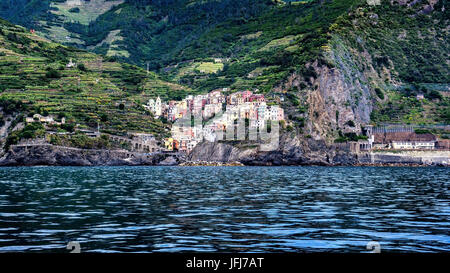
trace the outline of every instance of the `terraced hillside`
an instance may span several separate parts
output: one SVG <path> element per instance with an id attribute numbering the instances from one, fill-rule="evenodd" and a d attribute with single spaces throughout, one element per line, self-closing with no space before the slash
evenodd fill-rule
<path id="1" fill-rule="evenodd" d="M 288 118 L 286 130 L 306 138 L 345 140 L 345 134 L 360 134 L 363 126 L 370 123 L 450 124 L 449 87 L 449 9 L 443 0 L 405 0 L 399 1 L 381 0 L 379 5 L 370 5 L 368 0 L 320 0 L 298 1 L 263 0 L 169 0 L 81 1 L 49 0 L 43 1 L 21 0 L 15 3 L 24 9 L 18 9 L 8 0 L 0 0 L 0 13 L 17 23 L 33 28 L 53 39 L 55 30 L 63 28 L 64 43 L 84 48 L 107 57 L 107 59 L 128 62 L 144 68 L 148 67 L 166 81 L 148 79 L 138 87 L 147 90 L 145 94 L 161 95 L 165 99 L 180 99 L 188 93 L 200 93 L 226 87 L 232 92 L 250 89 L 265 93 L 267 97 L 280 100 Z M 97 12 L 87 9 L 88 5 L 101 5 Z M 111 71 L 111 76 L 128 75 Z M 137 90 L 136 84 L 126 90 Z M 136 94 L 136 100 L 141 99 L 144 95 Z M 128 78 L 133 78 L 131 71 Z"/>
<path id="2" fill-rule="evenodd" d="M 432 125 L 433 124 L 450 124 L 450 95 L 449 32 L 449 11 L 444 6 L 445 1 L 431 1 L 403 1 L 396 3 L 382 0 L 380 5 L 369 5 L 362 3 L 340 16 L 328 27 L 327 40 L 321 48 L 320 56 L 306 64 L 305 69 L 293 72 L 285 82 L 275 89 L 280 92 L 287 91 L 289 101 L 284 106 L 297 127 L 315 137 L 339 140 L 347 140 L 346 135 L 356 133 L 366 124 L 382 125 L 387 123 Z"/>
<path id="3" fill-rule="evenodd" d="M 70 129 L 79 123 L 79 128 L 89 128 L 96 129 L 98 124 L 102 131 L 120 135 L 130 131 L 146 132 L 153 133 L 160 137 L 166 135 L 165 126 L 161 121 L 153 119 L 151 115 L 141 107 L 148 99 L 158 94 L 167 94 L 189 90 L 177 85 L 162 81 L 154 73 L 145 71 L 132 65 L 113 62 L 104 57 L 48 41 L 30 32 L 25 28 L 13 25 L 0 19 L 0 96 L 2 115 L 2 126 L 9 121 L 16 125 L 22 122 L 25 117 L 38 113 L 45 116 L 53 116 L 60 119 L 64 116 L 68 124 L 56 129 L 62 132 Z"/>
<path id="4" fill-rule="evenodd" d="M 338 22 L 341 27 L 335 31 L 331 43 L 334 51 L 343 54 L 342 49 L 347 48 L 358 70 L 365 71 L 366 79 L 375 91 L 375 110 L 372 114 L 371 121 L 376 122 L 425 123 L 450 123 L 450 113 L 448 96 L 450 91 L 450 77 L 449 68 L 450 50 L 448 20 L 450 15 L 443 5 L 445 1 L 429 1 L 435 6 L 427 5 L 419 5 L 408 7 L 397 5 L 390 6 L 386 5 L 375 6 L 370 9 L 360 9 Z M 424 99 L 417 99 L 417 95 L 423 95 Z M 351 27 L 350 22 L 356 23 Z"/>
<path id="5" fill-rule="evenodd" d="M 0 3 L 0 17 L 10 20 L 18 24 L 32 28 L 37 30 L 39 34 L 57 42 L 80 46 L 84 46 L 84 41 L 80 39 L 78 35 L 67 30 L 65 24 L 75 23 L 86 26 L 90 23 L 94 21 L 100 16 L 112 8 L 124 2 L 124 0 L 55 0 L 2 0 Z"/>

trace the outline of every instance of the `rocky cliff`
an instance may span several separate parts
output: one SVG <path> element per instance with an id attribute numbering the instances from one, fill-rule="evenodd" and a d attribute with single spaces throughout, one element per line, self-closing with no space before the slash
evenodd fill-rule
<path id="1" fill-rule="evenodd" d="M 39 145 L 27 147 L 19 146 L 12 146 L 10 150 L 0 158 L 0 166 L 173 166 L 177 165 L 186 166 L 237 166 L 243 164 L 249 166 L 272 166 L 289 165 L 294 166 L 309 165 L 332 166 L 357 166 L 361 165 L 376 166 L 430 166 L 434 165 L 445 166 L 450 166 L 450 151 L 404 152 L 351 153 L 347 144 L 326 145 L 324 141 L 309 139 L 305 141 L 283 135 L 278 149 L 270 152 L 263 152 L 255 145 L 244 146 L 240 144 L 236 145 L 229 142 L 204 142 L 199 145 L 188 155 L 162 153 L 154 154 L 143 154 L 117 150 L 88 150 L 48 145 Z"/>
<path id="2" fill-rule="evenodd" d="M 269 152 L 262 152 L 256 147 L 241 147 L 227 143 L 217 143 L 205 142 L 197 146 L 187 158 L 188 161 L 199 162 L 240 162 L 246 165 L 270 166 L 287 165 L 310 165 L 333 166 L 450 166 L 450 151 L 406 151 L 362 152 L 356 153 L 352 152 L 349 144 L 336 144 L 328 145 L 322 140 L 306 139 L 308 140 L 301 140 L 284 135 L 280 140 L 280 146 L 277 150 Z"/>
<path id="3" fill-rule="evenodd" d="M 310 139 L 302 140 L 294 136 L 286 134 L 281 136 L 279 148 L 271 152 L 260 151 L 256 145 L 250 145 L 246 147 L 238 146 L 223 142 L 205 142 L 197 145 L 188 157 L 188 160 L 193 161 L 228 162 L 240 162 L 246 165 L 340 165 L 352 165 L 357 163 L 356 156 L 347 149 L 343 149 L 335 145 L 327 145 L 325 141 Z"/>
<path id="4" fill-rule="evenodd" d="M 4 155 L 0 160 L 0 166 L 35 166 L 39 165 L 52 166 L 121 166 L 154 165 L 177 165 L 184 160 L 183 156 L 166 154 L 145 154 L 133 153 L 125 151 L 103 150 L 88 150 L 48 145 L 39 145 L 30 147 L 12 146 L 9 152 Z"/>

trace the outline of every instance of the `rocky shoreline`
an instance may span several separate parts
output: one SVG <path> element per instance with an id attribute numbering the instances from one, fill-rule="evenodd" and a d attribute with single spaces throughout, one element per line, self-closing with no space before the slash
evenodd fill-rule
<path id="1" fill-rule="evenodd" d="M 287 142 L 277 150 L 269 152 L 262 152 L 255 148 L 239 148 L 226 143 L 203 143 L 199 145 L 188 155 L 173 153 L 155 153 L 151 154 L 135 153 L 123 150 L 90 150 L 56 146 L 48 144 L 32 146 L 12 146 L 9 152 L 0 157 L 0 166 L 396 166 L 400 167 L 407 166 L 419 167 L 424 166 L 450 166 L 450 151 L 444 152 L 430 152 L 421 154 L 403 155 L 388 153 L 366 153 L 354 154 L 338 147 L 328 146 L 318 141 L 311 141 L 301 144 L 297 143 Z"/>
<path id="2" fill-rule="evenodd" d="M 23 146 L 12 146 L 9 151 L 0 158 L 0 166 L 159 166 L 167 166 L 178 165 L 186 160 L 183 155 L 177 155 L 162 153 L 147 154 L 141 153 L 135 153 L 123 150 L 94 150 L 80 149 L 68 147 L 56 146 L 48 144 L 46 145 L 38 145 L 29 147 Z"/>
<path id="3" fill-rule="evenodd" d="M 240 162 L 209 162 L 205 161 L 193 162 L 187 161 L 189 162 L 184 162 L 178 165 L 181 166 L 221 166 L 246 166 Z"/>

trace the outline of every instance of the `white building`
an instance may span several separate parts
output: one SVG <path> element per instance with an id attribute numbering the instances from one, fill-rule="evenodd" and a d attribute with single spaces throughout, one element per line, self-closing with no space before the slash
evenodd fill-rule
<path id="1" fill-rule="evenodd" d="M 258 120 L 262 120 L 267 119 L 266 116 L 266 108 L 267 108 L 265 103 L 260 103 L 260 104 L 257 108 L 257 118 Z"/>
<path id="2" fill-rule="evenodd" d="M 66 68 L 72 68 L 76 66 L 76 65 L 77 64 L 72 62 L 72 57 L 69 62 L 66 66 Z"/>
<path id="3" fill-rule="evenodd" d="M 204 118 L 209 118 L 218 113 L 222 110 L 222 104 L 208 104 L 204 106 L 203 115 Z"/>
<path id="4" fill-rule="evenodd" d="M 160 98 L 158 95 L 158 97 L 156 100 L 152 99 L 149 100 L 147 105 L 143 107 L 149 109 L 157 118 L 162 115 L 162 103 Z"/>
<path id="5" fill-rule="evenodd" d="M 39 122 L 44 123 L 48 123 L 50 124 L 55 123 L 54 119 L 52 116 L 48 116 L 46 117 L 39 114 L 34 114 L 33 117 L 27 117 L 26 120 L 27 123 Z M 65 122 L 65 118 L 63 118 L 61 124 L 64 124 Z"/>
<path id="6" fill-rule="evenodd" d="M 392 148 L 395 149 L 430 149 L 430 150 L 435 148 L 436 141 L 392 141 Z"/>

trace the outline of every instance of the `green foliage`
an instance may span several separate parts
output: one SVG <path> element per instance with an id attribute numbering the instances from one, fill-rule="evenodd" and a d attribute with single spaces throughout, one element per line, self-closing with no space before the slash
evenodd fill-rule
<path id="1" fill-rule="evenodd" d="M 39 122 L 36 122 L 28 124 L 21 130 L 12 132 L 13 133 L 9 134 L 6 140 L 5 145 L 5 150 L 8 150 L 11 145 L 15 145 L 16 144 L 22 139 L 33 139 L 39 137 L 43 137 L 45 134 L 45 130 L 44 126 L 40 123 Z"/>
<path id="2" fill-rule="evenodd" d="M 45 73 L 46 78 L 51 79 L 57 79 L 61 77 L 61 76 L 60 72 L 52 68 L 50 68 L 46 73 L 46 75 Z"/>
<path id="3" fill-rule="evenodd" d="M 77 7 L 76 7 L 69 9 L 69 12 L 74 13 L 79 13 L 80 11 L 81 10 Z"/>
<path id="4" fill-rule="evenodd" d="M 376 87 L 378 88 L 375 88 L 376 95 L 382 100 L 384 100 L 385 97 L 383 92 L 380 88 Z"/>
<path id="5" fill-rule="evenodd" d="M 78 133 L 74 135 L 50 135 L 50 143 L 54 145 L 71 147 L 83 149 L 108 149 L 114 146 L 107 135 L 102 135 L 98 138 L 91 138 L 83 134 Z"/>
<path id="6" fill-rule="evenodd" d="M 75 128 L 75 124 L 73 123 L 64 123 L 66 124 L 61 124 L 61 129 L 62 129 L 68 132 L 74 132 Z"/>
<path id="7" fill-rule="evenodd" d="M 25 111 L 28 109 L 28 106 L 21 101 L 20 100 L 3 98 L 4 97 L 0 97 L 0 107 L 2 110 L 4 114 L 9 115 L 11 114 L 20 112 Z"/>
<path id="8" fill-rule="evenodd" d="M 329 39 L 328 30 L 333 21 L 352 7 L 356 0 L 329 1 L 325 3 L 310 0 L 288 5 L 279 1 L 265 0 L 239 0 L 197 1 L 183 0 L 157 1 L 129 0 L 100 16 L 88 26 L 74 21 L 61 23 L 61 18 L 54 14 L 42 12 L 49 9 L 49 1 L 34 4 L 35 12 L 27 9 L 21 13 L 8 4 L 3 10 L 11 10 L 15 15 L 7 17 L 28 26 L 47 32 L 49 37 L 53 37 L 57 29 L 65 29 L 73 37 L 78 37 L 95 52 L 108 55 L 110 61 L 124 60 L 142 67 L 148 65 L 151 70 L 160 72 L 167 79 L 189 86 L 192 90 L 180 90 L 166 95 L 170 99 L 184 97 L 188 94 L 209 91 L 217 88 L 230 87 L 234 90 L 258 88 L 262 92 L 268 92 L 293 72 L 305 73 L 305 77 L 316 78 L 313 68 L 305 69 L 305 64 L 318 59 L 320 63 L 327 64 L 321 55 L 321 48 Z M 131 85 L 138 85 L 142 83 L 142 77 L 126 71 L 112 75 Z M 43 29 L 42 24 L 34 25 L 37 17 L 56 29 Z M 119 30 L 114 42 L 109 41 L 113 32 Z M 18 4 L 22 9 L 32 7 L 24 2 Z M 126 87 L 126 91 L 138 93 L 138 89 Z M 23 20 L 16 17 L 17 13 L 25 16 Z M 57 55 L 60 60 L 68 56 Z M 69 11 L 76 12 L 80 11 L 75 8 Z M 221 62 L 216 62 L 214 58 L 220 58 Z M 83 16 L 81 12 L 75 16 Z"/>
<path id="9" fill-rule="evenodd" d="M 179 85 L 163 81 L 152 72 L 148 73 L 141 68 L 131 65 L 111 62 L 111 59 L 105 60 L 100 56 L 82 51 L 71 47 L 67 47 L 46 41 L 35 35 L 29 34 L 19 27 L 0 21 L 2 48 L 6 49 L 4 56 L 0 56 L 0 106 L 5 115 L 22 113 L 26 116 L 31 116 L 36 113 L 66 118 L 66 124 L 61 126 L 62 130 L 73 132 L 75 123 L 86 128 L 97 128 L 97 123 L 104 114 L 108 119 L 103 118 L 102 129 L 113 134 L 124 134 L 129 130 L 153 133 L 159 138 L 167 134 L 165 126 L 158 120 L 154 120 L 153 116 L 147 114 L 137 102 L 146 101 L 151 97 L 157 88 L 169 94 L 173 90 L 173 94 L 185 92 Z M 71 58 L 79 64 L 77 69 L 64 69 Z M 125 101 L 128 106 L 126 113 L 114 106 Z M 16 138 L 17 134 L 11 137 L 10 142 Z M 23 44 L 17 44 L 23 40 L 27 42 Z M 7 39 L 4 35 L 8 35 L 12 40 Z"/>
<path id="10" fill-rule="evenodd" d="M 359 135 L 353 132 L 343 134 L 340 130 L 338 138 L 336 138 L 334 142 L 337 143 L 342 143 L 350 141 L 366 140 L 368 139 L 367 136 L 361 135 Z"/>
<path id="11" fill-rule="evenodd" d="M 81 63 L 77 65 L 77 68 L 82 71 L 86 72 L 87 70 L 86 66 L 82 63 Z"/>
<path id="12" fill-rule="evenodd" d="M 378 123 L 400 123 L 415 124 L 448 123 L 445 110 L 449 103 L 448 98 L 442 95 L 442 91 L 446 90 L 450 81 L 449 73 L 450 67 L 448 62 L 450 47 L 445 36 L 449 22 L 448 10 L 436 9 L 432 12 L 426 14 L 422 12 L 423 4 L 405 5 L 383 1 L 381 5 L 373 6 L 361 5 L 358 11 L 352 12 L 340 17 L 332 28 L 334 36 L 338 37 L 344 47 L 351 47 L 353 52 L 364 52 L 364 54 L 353 54 L 353 58 L 358 66 L 356 70 L 367 69 L 367 52 L 371 57 L 373 66 L 378 74 L 375 78 L 384 79 L 384 83 L 374 81 L 376 95 L 380 100 L 374 100 L 374 108 L 371 114 L 371 121 Z M 419 94 L 423 94 L 426 99 L 421 101 L 415 97 Z M 401 87 L 394 86 L 399 82 L 403 83 Z M 443 5 L 440 1 L 436 6 Z"/>
<path id="13" fill-rule="evenodd" d="M 52 1 L 36 1 L 18 0 L 15 6 L 6 2 L 0 6 L 0 13 L 28 27 L 39 28 L 34 22 L 46 22 L 60 29 L 68 30 L 71 37 L 79 37 L 92 51 L 109 55 L 103 58 L 101 70 L 91 66 L 97 57 L 75 49 L 33 39 L 24 34 L 29 31 L 3 22 L 0 34 L 5 40 L 4 48 L 26 58 L 44 58 L 23 61 L 6 54 L 0 57 L 0 90 L 10 90 L 1 96 L 39 104 L 53 114 L 67 112 L 75 122 L 91 127 L 101 118 L 103 129 L 119 132 L 141 128 L 163 135 L 163 122 L 153 120 L 152 116 L 145 112 L 137 101 L 145 101 L 150 97 L 180 100 L 188 94 L 196 94 L 228 86 L 233 91 L 247 89 L 268 93 L 281 84 L 294 72 L 304 77 L 299 90 L 306 91 L 318 76 L 311 63 L 317 61 L 317 65 L 332 67 L 328 52 L 331 38 L 338 36 L 353 55 L 357 52 L 370 55 L 373 64 L 363 63 L 354 70 L 359 71 L 372 64 L 380 78 L 385 79 L 387 70 L 395 82 L 405 83 L 406 89 L 394 89 L 386 79 L 386 86 L 377 82 L 375 92 L 377 97 L 371 117 L 373 122 L 430 123 L 449 122 L 449 99 L 432 86 L 424 88 L 425 84 L 449 84 L 449 45 L 447 41 L 448 9 L 442 12 L 443 0 L 438 1 L 434 12 L 428 15 L 420 12 L 421 4 L 406 6 L 384 2 L 378 6 L 368 6 L 365 1 L 350 0 L 332 1 L 303 1 L 287 4 L 277 1 L 255 0 L 228 0 L 206 1 L 174 0 L 167 1 L 129 0 L 100 16 L 88 26 L 75 22 L 63 22 L 48 10 Z M 292 108 L 291 116 L 297 129 L 304 125 L 308 109 L 297 89 L 288 90 L 286 106 Z M 78 69 L 60 69 L 71 57 L 78 61 Z M 422 92 L 427 100 L 418 101 L 414 96 Z M 139 67 L 146 67 L 147 62 L 151 71 L 159 73 L 147 72 Z M 50 37 L 54 30 L 41 29 Z M 137 65 L 113 63 L 119 60 Z M 125 100 L 127 107 L 126 113 L 121 105 Z M 116 41 L 110 42 L 111 34 L 115 34 Z M 35 69 L 31 73 L 25 66 Z M 342 135 L 343 141 L 350 138 Z M 120 51 L 128 54 L 117 55 Z"/>
<path id="14" fill-rule="evenodd" d="M 100 116 L 100 121 L 103 122 L 107 122 L 108 121 L 108 117 L 107 114 L 103 113 L 101 113 Z"/>
<path id="15" fill-rule="evenodd" d="M 430 130 L 426 129 L 417 128 L 413 130 L 416 132 L 414 133 L 419 134 L 426 134 L 431 133 Z"/>
<path id="16" fill-rule="evenodd" d="M 421 12 L 423 5 L 419 4 L 411 6 L 395 4 L 389 4 L 385 2 L 383 4 L 374 6 L 366 6 L 360 11 L 347 16 L 346 20 L 353 21 L 354 25 L 341 24 L 340 34 L 347 37 L 355 35 L 351 39 L 357 39 L 362 42 L 354 42 L 359 46 L 363 46 L 371 55 L 377 70 L 381 75 L 383 68 L 394 69 L 402 81 L 412 83 L 430 82 L 439 83 L 450 83 L 449 64 L 445 60 L 449 59 L 450 46 L 446 38 L 446 26 L 448 26 L 448 10 L 443 11 L 438 9 L 428 15 Z M 377 15 L 376 19 L 372 18 L 373 13 Z"/>
<path id="17" fill-rule="evenodd" d="M 432 100 L 435 99 L 442 100 L 443 98 L 443 97 L 437 90 L 434 90 L 430 91 L 426 93 L 425 92 L 425 97 L 428 99 Z"/>

